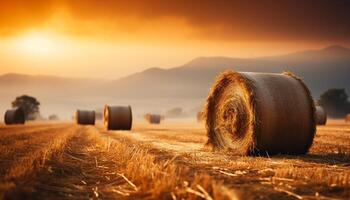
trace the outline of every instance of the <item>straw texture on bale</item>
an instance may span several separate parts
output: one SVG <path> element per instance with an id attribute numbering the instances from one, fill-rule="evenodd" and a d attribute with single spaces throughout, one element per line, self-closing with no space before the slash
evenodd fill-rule
<path id="1" fill-rule="evenodd" d="M 158 114 L 145 114 L 144 119 L 145 117 L 145 120 L 149 122 L 151 124 L 160 124 L 161 120 L 162 120 L 162 116 Z"/>
<path id="2" fill-rule="evenodd" d="M 80 125 L 95 125 L 95 111 L 91 110 L 93 111 L 87 110 L 77 110 L 75 114 L 76 123 Z"/>
<path id="3" fill-rule="evenodd" d="M 106 105 L 104 109 L 104 123 L 107 130 L 131 130 L 132 124 L 132 111 L 130 106 L 110 106 Z"/>
<path id="4" fill-rule="evenodd" d="M 315 108 L 312 98 L 308 89 L 302 80 L 290 73 L 277 74 L 227 71 L 219 75 L 208 97 L 204 115 L 206 122 L 206 126 L 208 137 L 208 145 L 212 145 L 214 149 L 227 149 L 235 153 L 243 155 L 289 154 L 303 154 L 307 152 L 312 143 L 316 129 Z"/>
<path id="5" fill-rule="evenodd" d="M 6 111 L 4 117 L 4 121 L 6 125 L 19 124 L 24 124 L 25 122 L 25 114 L 22 109 L 18 108 L 17 109 L 13 109 L 9 110 Z"/>
<path id="6" fill-rule="evenodd" d="M 325 110 L 324 111 L 323 107 L 319 106 L 316 106 L 316 119 L 317 125 L 325 125 L 327 121 L 327 114 Z"/>
<path id="7" fill-rule="evenodd" d="M 345 121 L 350 123 L 350 114 L 346 114 L 348 115 L 345 117 Z"/>

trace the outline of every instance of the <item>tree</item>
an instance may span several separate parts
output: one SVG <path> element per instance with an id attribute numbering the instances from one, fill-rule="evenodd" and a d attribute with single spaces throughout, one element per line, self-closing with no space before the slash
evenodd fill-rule
<path id="1" fill-rule="evenodd" d="M 24 111 L 26 120 L 32 120 L 36 119 L 39 115 L 39 110 L 40 102 L 38 102 L 36 98 L 27 95 L 23 95 L 21 96 L 16 98 L 12 103 L 12 107 L 15 108 L 20 108 Z"/>
<path id="2" fill-rule="evenodd" d="M 350 112 L 350 103 L 348 100 L 348 96 L 346 93 L 345 89 L 329 89 L 320 96 L 320 100 L 318 102 L 326 111 L 329 116 L 338 118 L 342 118 L 347 114 Z"/>

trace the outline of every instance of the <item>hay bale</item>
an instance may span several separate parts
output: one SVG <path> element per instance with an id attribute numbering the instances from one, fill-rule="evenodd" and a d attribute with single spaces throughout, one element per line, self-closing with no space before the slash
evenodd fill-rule
<path id="1" fill-rule="evenodd" d="M 58 121 L 59 119 L 58 115 L 54 114 L 50 115 L 48 118 L 48 120 L 53 121 Z"/>
<path id="2" fill-rule="evenodd" d="M 197 122 L 203 122 L 205 119 L 204 112 L 203 111 L 199 111 L 198 113 L 197 111 Z"/>
<path id="3" fill-rule="evenodd" d="M 6 125 L 20 124 L 24 124 L 25 122 L 25 114 L 23 110 L 19 108 L 15 109 L 8 110 L 6 111 L 4 117 L 4 121 Z"/>
<path id="4" fill-rule="evenodd" d="M 95 111 L 85 110 L 77 110 L 75 114 L 75 119 L 77 124 L 82 125 L 95 125 Z"/>
<path id="5" fill-rule="evenodd" d="M 327 121 L 327 115 L 324 109 L 322 109 L 324 108 L 320 106 L 316 106 L 316 121 L 317 125 L 325 125 Z"/>
<path id="6" fill-rule="evenodd" d="M 103 120 L 103 114 L 104 113 L 100 112 L 95 111 L 95 116 L 96 120 Z"/>
<path id="7" fill-rule="evenodd" d="M 350 123 L 350 114 L 347 114 L 346 118 L 345 116 L 345 121 L 349 123 Z"/>
<path id="8" fill-rule="evenodd" d="M 104 123 L 107 130 L 131 130 L 132 124 L 132 111 L 130 106 L 110 106 L 106 105 L 104 109 Z"/>
<path id="9" fill-rule="evenodd" d="M 282 153 L 285 154 L 303 154 L 307 152 L 311 145 L 313 140 L 316 128 L 315 107 L 309 91 L 305 84 L 298 78 L 290 73 L 277 74 L 267 73 L 235 72 L 228 71 L 219 75 L 207 99 L 207 104 L 205 110 L 206 127 L 208 136 L 208 145 L 214 146 L 214 149 L 229 149 L 233 152 L 243 155 L 270 155 Z"/>
<path id="10" fill-rule="evenodd" d="M 161 115 L 157 114 L 150 114 L 148 113 L 144 115 L 145 120 L 147 121 L 151 124 L 160 124 L 161 120 L 163 120 L 163 117 Z"/>

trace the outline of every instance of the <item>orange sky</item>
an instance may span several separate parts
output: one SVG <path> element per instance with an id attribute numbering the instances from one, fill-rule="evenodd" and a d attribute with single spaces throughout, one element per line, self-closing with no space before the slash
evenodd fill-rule
<path id="1" fill-rule="evenodd" d="M 173 67 L 184 63 L 198 56 L 216 56 L 249 57 L 280 54 L 310 48 L 320 48 L 333 44 L 350 45 L 350 1 L 336 0 L 320 0 L 316 1 L 288 0 L 284 1 L 272 0 L 219 1 L 199 0 L 154 0 L 134 1 L 106 0 L 102 1 L 92 0 L 27 0 L 7 1 L 0 1 L 0 74 L 11 72 L 31 74 L 45 74 L 75 77 L 98 77 L 115 78 L 139 71 L 149 67 Z"/>

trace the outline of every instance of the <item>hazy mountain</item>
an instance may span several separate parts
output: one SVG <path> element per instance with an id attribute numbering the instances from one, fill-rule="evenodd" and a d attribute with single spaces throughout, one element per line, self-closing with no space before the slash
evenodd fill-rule
<path id="1" fill-rule="evenodd" d="M 16 74 L 7 74 L 0 76 L 0 110 L 3 111 L 10 106 L 10 102 L 17 96 L 23 94 L 33 95 L 42 102 L 42 109 L 45 114 L 57 113 L 68 116 L 77 108 L 101 108 L 105 103 L 117 105 L 132 104 L 136 113 L 141 114 L 145 112 L 163 112 L 167 109 L 179 106 L 190 110 L 199 109 L 205 98 L 217 74 L 228 69 L 239 71 L 266 72 L 277 72 L 290 71 L 303 78 L 311 90 L 314 97 L 318 98 L 321 93 L 330 88 L 346 88 L 349 94 L 350 88 L 350 49 L 340 46 L 331 46 L 320 50 L 303 51 L 285 55 L 244 59 L 240 58 L 216 57 L 199 57 L 181 66 L 169 69 L 153 68 L 112 81 L 89 79 L 76 79 L 47 76 L 32 76 Z"/>
<path id="2" fill-rule="evenodd" d="M 94 96 L 96 92 L 104 82 L 103 80 L 87 79 L 77 79 L 38 75 L 37 76 L 17 74 L 5 74 L 0 76 L 0 113 L 3 113 L 7 109 L 11 107 L 11 102 L 18 96 L 25 94 L 36 97 L 41 102 L 41 109 L 45 116 L 55 113 L 63 115 L 67 118 L 67 111 L 75 110 L 78 107 L 91 104 L 88 102 L 94 101 Z"/>
<path id="3" fill-rule="evenodd" d="M 265 72 L 277 72 L 290 71 L 303 78 L 311 90 L 314 97 L 318 97 L 321 93 L 330 88 L 336 87 L 350 89 L 350 49 L 339 46 L 332 46 L 319 50 L 304 51 L 280 56 L 253 58 L 248 59 L 221 57 L 203 57 L 197 58 L 181 66 L 170 69 L 151 68 L 142 72 L 125 77 L 108 84 L 105 88 L 112 88 L 117 91 L 113 95 L 119 97 L 134 97 L 141 98 L 164 97 L 170 97 L 174 98 L 178 97 L 185 98 L 205 97 L 217 74 L 225 70 L 230 69 L 238 71 Z"/>

